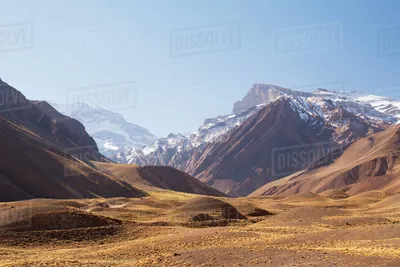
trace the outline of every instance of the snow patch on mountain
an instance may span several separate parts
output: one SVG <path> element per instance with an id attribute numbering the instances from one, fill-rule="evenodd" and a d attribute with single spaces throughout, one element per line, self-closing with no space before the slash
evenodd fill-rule
<path id="1" fill-rule="evenodd" d="M 148 164 L 161 165 L 174 160 L 178 158 L 182 158 L 186 159 L 191 152 L 204 146 L 205 144 L 218 141 L 222 141 L 226 137 L 227 133 L 245 121 L 249 117 L 262 107 L 264 105 L 260 105 L 251 108 L 239 114 L 231 114 L 214 118 L 210 118 L 205 120 L 203 125 L 199 127 L 198 131 L 190 134 L 186 136 L 181 134 L 170 134 L 165 138 L 161 138 L 152 144 L 142 149 L 135 149 L 131 150 L 125 154 L 125 163 Z"/>
<path id="2" fill-rule="evenodd" d="M 396 101 L 386 97 L 367 94 L 357 91 L 335 91 L 324 89 L 318 89 L 312 93 L 297 91 L 270 84 L 254 84 L 247 94 L 242 100 L 235 103 L 231 114 L 206 119 L 196 132 L 188 134 L 172 134 L 158 139 L 143 127 L 128 122 L 119 114 L 90 105 L 82 103 L 72 106 L 54 105 L 58 110 L 67 115 L 77 119 L 84 124 L 89 134 L 93 136 L 101 152 L 111 159 L 121 163 L 135 163 L 145 165 L 170 165 L 173 161 L 175 167 L 179 167 L 184 161 L 189 159 L 191 154 L 201 150 L 207 144 L 227 140 L 230 132 L 240 125 L 252 115 L 266 105 L 282 98 L 289 101 L 292 109 L 305 121 L 310 121 L 309 125 L 324 123 L 329 127 L 339 128 L 344 127 L 360 128 L 356 119 L 350 119 L 339 109 L 342 108 L 352 113 L 370 125 L 379 125 L 382 121 L 386 123 L 398 123 L 400 119 L 400 101 Z"/>
<path id="3" fill-rule="evenodd" d="M 97 144 L 101 153 L 113 160 L 118 162 L 125 161 L 125 153 L 139 149 L 151 144 L 157 140 L 157 137 L 142 126 L 128 122 L 122 115 L 87 103 L 79 103 L 67 105 L 51 103 L 59 112 L 76 119 L 84 125 L 87 132 L 93 137 Z"/>
<path id="4" fill-rule="evenodd" d="M 286 99 L 289 101 L 289 102 L 293 111 L 299 114 L 299 115 L 304 121 L 308 121 L 311 117 L 315 118 L 316 116 L 323 117 L 323 113 L 320 107 L 311 103 L 307 98 L 296 96 L 288 96 L 286 95 L 281 98 Z"/>
<path id="5" fill-rule="evenodd" d="M 187 136 L 181 135 L 171 135 L 166 138 L 162 138 L 140 151 L 136 150 L 132 151 L 128 156 L 129 162 L 145 164 L 154 163 L 159 164 L 176 160 L 176 158 L 181 158 L 183 153 L 188 153 L 198 148 L 198 150 L 206 144 L 228 138 L 229 132 L 236 127 L 237 127 L 262 107 L 283 97 L 290 102 L 292 109 L 305 121 L 311 120 L 312 123 L 325 123 L 329 127 L 339 128 L 346 127 L 360 128 L 356 119 L 342 118 L 336 114 L 341 111 L 336 108 L 340 107 L 354 114 L 371 125 L 379 125 L 382 121 L 386 123 L 396 123 L 400 121 L 400 102 L 385 97 L 367 94 L 357 91 L 335 91 L 324 89 L 317 89 L 314 93 L 297 91 L 271 84 L 255 84 L 241 101 L 236 102 L 232 113 L 224 116 L 219 116 L 215 118 L 206 119 L 203 125 L 199 127 L 198 131 Z M 159 156 L 164 158 L 158 161 Z"/>
<path id="6" fill-rule="evenodd" d="M 383 120 L 390 123 L 399 123 L 400 119 L 400 102 L 387 97 L 368 94 L 357 91 L 332 91 L 325 89 L 319 89 L 314 92 L 314 94 L 330 100 L 337 106 L 341 106 L 347 110 L 356 114 L 361 115 L 361 114 L 373 119 Z"/>

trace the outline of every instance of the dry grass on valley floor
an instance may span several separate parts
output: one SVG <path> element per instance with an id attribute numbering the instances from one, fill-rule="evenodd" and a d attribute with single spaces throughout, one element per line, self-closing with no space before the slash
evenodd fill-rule
<path id="1" fill-rule="evenodd" d="M 156 189 L 152 189 L 148 197 L 134 199 L 50 200 L 44 199 L 0 204 L 0 216 L 15 211 L 19 211 L 12 226 L 27 226 L 15 230 L 0 232 L 0 266 L 158 266 L 400 266 L 400 195 L 389 196 L 375 192 L 359 197 L 332 199 L 309 194 L 305 194 L 284 198 L 261 197 L 232 199 L 226 198 L 215 198 Z"/>

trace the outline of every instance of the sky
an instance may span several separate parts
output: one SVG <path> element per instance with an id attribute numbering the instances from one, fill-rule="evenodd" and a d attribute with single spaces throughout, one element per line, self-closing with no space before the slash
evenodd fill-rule
<path id="1" fill-rule="evenodd" d="M 241 100 L 255 83 L 264 83 L 310 91 L 318 87 L 340 90 L 357 90 L 400 99 L 400 1 L 394 0 L 377 1 L 367 0 L 281 0 L 277 1 L 259 0 L 149 0 L 145 1 L 127 0 L 71 0 L 67 1 L 53 0 L 0 0 L 0 78 L 19 90 L 29 99 L 44 100 L 65 104 L 69 104 L 82 100 L 122 114 L 127 120 L 145 127 L 158 136 L 165 136 L 172 132 L 181 133 L 193 132 L 208 118 L 231 113 L 234 102 Z"/>

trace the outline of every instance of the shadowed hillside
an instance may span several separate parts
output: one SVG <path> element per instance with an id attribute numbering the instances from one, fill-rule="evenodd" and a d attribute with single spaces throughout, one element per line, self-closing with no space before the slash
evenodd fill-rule
<path id="1" fill-rule="evenodd" d="M 140 197 L 147 194 L 126 183 L 120 182 L 111 177 L 96 170 L 82 161 L 66 153 L 34 133 L 25 128 L 7 120 L 3 117 L 0 122 L 0 201 L 6 201 L 19 200 L 33 198 L 78 198 L 107 197 L 123 196 L 126 197 Z"/>
<path id="2" fill-rule="evenodd" d="M 160 188 L 181 192 L 205 195 L 214 196 L 227 196 L 216 189 L 210 187 L 184 172 L 168 166 L 141 166 L 129 164 L 116 164 L 93 162 L 98 169 L 113 176 L 117 179 L 128 183 L 134 186 L 154 186 Z"/>

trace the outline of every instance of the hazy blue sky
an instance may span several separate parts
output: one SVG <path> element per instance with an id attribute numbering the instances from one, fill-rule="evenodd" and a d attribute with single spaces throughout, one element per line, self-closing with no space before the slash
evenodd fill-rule
<path id="1" fill-rule="evenodd" d="M 235 101 L 240 100 L 254 83 L 270 83 L 288 87 L 305 87 L 310 90 L 311 85 L 335 89 L 358 90 L 396 97 L 400 95 L 400 1 L 337 0 L 247 1 L 203 0 L 191 1 L 77 0 L 62 1 L 50 0 L 15 1 L 11 0 L 0 0 L 0 77 L 21 91 L 29 98 L 69 103 L 77 92 L 89 92 L 86 97 L 95 99 L 101 93 L 115 94 L 120 88 L 119 83 L 127 83 L 128 87 L 121 90 L 136 90 L 136 95 L 122 96 L 121 105 L 97 98 L 105 108 L 114 109 L 123 114 L 129 121 L 142 125 L 158 136 L 163 136 L 171 132 L 182 132 L 195 131 L 206 118 L 229 113 Z M 204 46 L 204 35 L 214 39 Z M 197 39 L 185 44 L 181 41 L 188 37 Z"/>

